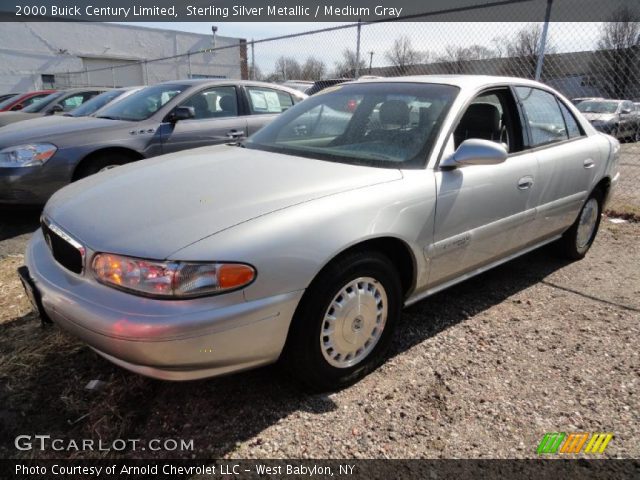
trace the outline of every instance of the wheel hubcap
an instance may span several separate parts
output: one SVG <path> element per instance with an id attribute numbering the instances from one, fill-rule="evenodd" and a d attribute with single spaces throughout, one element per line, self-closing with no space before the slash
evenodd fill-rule
<path id="1" fill-rule="evenodd" d="M 576 244 L 579 250 L 587 246 L 591 239 L 597 223 L 598 211 L 598 203 L 596 199 L 592 198 L 585 204 L 580 217 L 577 233 Z"/>
<path id="2" fill-rule="evenodd" d="M 325 313 L 320 334 L 320 343 L 322 354 L 329 364 L 338 368 L 346 368 L 356 365 L 368 356 L 379 340 L 386 324 L 388 308 L 387 303 L 387 297 L 384 287 L 376 280 L 369 277 L 360 277 L 343 286 L 333 299 Z"/>

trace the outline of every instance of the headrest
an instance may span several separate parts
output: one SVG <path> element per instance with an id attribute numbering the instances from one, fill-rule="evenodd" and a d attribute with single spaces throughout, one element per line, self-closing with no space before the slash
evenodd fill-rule
<path id="1" fill-rule="evenodd" d="M 480 131 L 487 132 L 499 132 L 500 128 L 500 114 L 499 110 L 495 105 L 486 103 L 477 103 L 469 106 L 459 123 L 458 130 L 461 131 L 466 130 L 476 132 Z"/>
<path id="2" fill-rule="evenodd" d="M 388 100 L 380 106 L 379 114 L 380 122 L 383 124 L 387 124 L 403 126 L 409 124 L 410 120 L 409 108 L 405 102 L 400 100 Z"/>
<path id="3" fill-rule="evenodd" d="M 226 95 L 221 97 L 219 101 L 219 105 L 221 109 L 222 110 L 226 112 L 236 112 L 237 106 L 237 104 L 235 98 L 231 95 Z"/>

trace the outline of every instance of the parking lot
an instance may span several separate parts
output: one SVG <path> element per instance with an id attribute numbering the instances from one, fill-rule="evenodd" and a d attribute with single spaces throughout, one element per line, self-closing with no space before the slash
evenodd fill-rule
<path id="1" fill-rule="evenodd" d="M 15 269 L 22 264 L 25 244 L 38 222 L 38 211 L 4 212 L 0 225 L 0 430 L 5 441 L 0 445 L 3 457 L 112 456 L 116 453 L 90 452 L 17 451 L 12 443 L 16 435 L 45 433 L 56 439 L 193 439 L 193 451 L 130 451 L 120 454 L 128 457 L 227 458 L 458 457 L 482 458 L 533 457 L 541 437 L 549 431 L 612 432 L 616 435 L 604 455 L 612 457 L 637 458 L 640 454 L 640 426 L 637 421 L 640 362 L 637 341 L 640 331 L 640 273 L 636 265 L 640 254 L 640 224 L 603 222 L 599 237 L 585 260 L 570 264 L 555 258 L 552 248 L 544 248 L 406 309 L 387 363 L 355 386 L 329 395 L 306 395 L 273 367 L 222 378 L 180 384 L 155 381 L 120 370 L 54 327 L 41 328 L 22 290 Z M 637 156 L 625 145 L 620 194 L 611 205 L 622 209 L 638 191 L 625 173 L 639 168 Z M 92 379 L 106 382 L 100 389 L 84 388 Z"/>

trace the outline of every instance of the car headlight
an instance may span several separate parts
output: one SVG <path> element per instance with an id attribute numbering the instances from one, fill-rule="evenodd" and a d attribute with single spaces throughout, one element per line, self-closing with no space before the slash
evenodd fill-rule
<path id="1" fill-rule="evenodd" d="M 49 143 L 32 143 L 27 145 L 18 145 L 14 147 L 8 147 L 0 150 L 0 167 L 34 167 L 42 165 L 54 155 L 59 148 Z"/>
<path id="2" fill-rule="evenodd" d="M 101 253 L 94 256 L 92 264 L 92 268 L 95 276 L 98 281 L 109 286 L 147 296 L 152 296 L 166 298 L 188 298 L 211 295 L 233 290 L 249 285 L 256 278 L 256 271 L 252 266 L 239 263 L 218 263 L 176 262 L 170 261 L 164 262 L 141 259 L 106 253 Z"/>
<path id="3" fill-rule="evenodd" d="M 0 150 L 0 167 L 23 167 L 40 166 L 47 162 L 57 151 L 57 146 L 46 143 L 36 143 L 9 147 Z"/>

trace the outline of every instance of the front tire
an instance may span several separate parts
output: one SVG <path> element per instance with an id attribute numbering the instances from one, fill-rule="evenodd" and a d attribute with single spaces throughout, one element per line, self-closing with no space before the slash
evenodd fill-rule
<path id="1" fill-rule="evenodd" d="M 83 161 L 78 167 L 74 176 L 74 180 L 78 180 L 100 172 L 108 170 L 131 162 L 132 159 L 123 155 L 103 153 L 104 154 L 99 154 L 92 158 L 89 158 Z"/>
<path id="2" fill-rule="evenodd" d="M 401 314 L 402 300 L 401 282 L 397 271 L 388 257 L 376 252 L 356 252 L 346 254 L 326 267 L 313 282 L 305 294 L 294 316 L 283 358 L 286 366 L 296 379 L 311 391 L 335 390 L 349 385 L 364 377 L 381 363 L 388 349 L 394 328 Z"/>
<path id="3" fill-rule="evenodd" d="M 579 260 L 584 258 L 594 241 L 598 231 L 602 215 L 603 195 L 600 190 L 595 190 L 587 200 L 583 206 L 575 222 L 564 234 L 559 242 L 560 250 L 562 255 L 572 260 Z"/>

